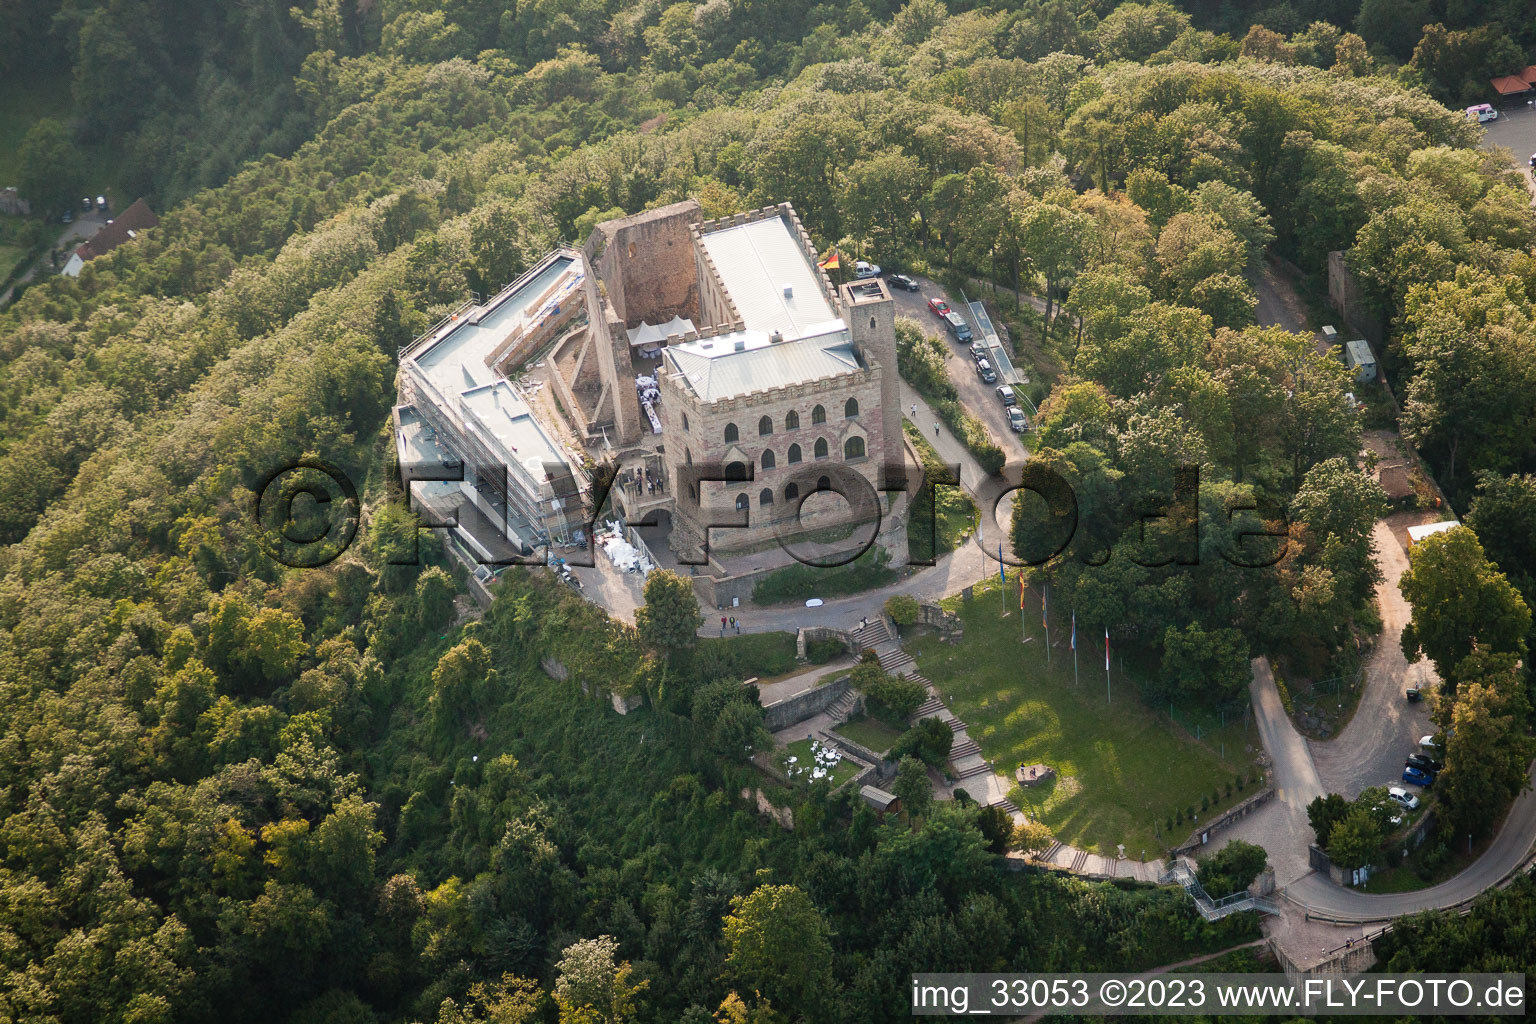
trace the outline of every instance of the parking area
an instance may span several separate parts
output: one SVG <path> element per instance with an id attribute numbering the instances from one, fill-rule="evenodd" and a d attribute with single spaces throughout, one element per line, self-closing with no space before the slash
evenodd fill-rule
<path id="1" fill-rule="evenodd" d="M 1536 108 L 1525 104 L 1500 107 L 1498 119 L 1484 126 L 1486 130 L 1485 146 L 1503 146 L 1513 153 L 1513 165 L 1524 174 L 1529 185 L 1531 181 L 1529 161 L 1532 154 L 1536 152 Z"/>
<path id="2" fill-rule="evenodd" d="M 969 346 L 956 342 L 938 317 L 928 309 L 927 303 L 930 297 L 941 298 L 964 317 L 978 336 L 976 325 L 961 302 L 951 297 L 940 285 L 925 278 L 913 276 L 921 289 L 915 292 L 891 288 L 897 314 L 911 317 L 918 322 L 927 334 L 940 338 L 945 344 L 947 353 L 946 368 L 957 389 L 961 405 L 983 422 L 992 438 L 1011 458 L 1024 456 L 1026 450 L 1021 437 L 1009 428 L 1006 408 L 996 393 L 996 385 L 989 385 L 982 381 L 969 354 Z"/>

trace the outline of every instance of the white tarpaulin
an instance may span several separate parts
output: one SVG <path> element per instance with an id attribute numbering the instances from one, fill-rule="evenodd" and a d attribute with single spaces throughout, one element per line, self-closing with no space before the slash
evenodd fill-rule
<path id="1" fill-rule="evenodd" d="M 604 539 L 602 544 L 604 552 L 613 564 L 622 571 L 629 572 L 648 573 L 652 567 L 648 559 L 635 547 L 618 535 L 611 535 Z"/>
<path id="2" fill-rule="evenodd" d="M 629 344 L 633 347 L 664 345 L 670 335 L 688 335 L 697 332 L 691 320 L 675 315 L 668 323 L 657 325 L 643 323 L 635 328 L 628 330 Z"/>

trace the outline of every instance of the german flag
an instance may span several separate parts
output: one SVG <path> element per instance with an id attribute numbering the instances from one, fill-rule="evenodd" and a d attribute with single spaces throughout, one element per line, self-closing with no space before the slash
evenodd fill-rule
<path id="1" fill-rule="evenodd" d="M 840 257 L 835 247 L 825 258 L 818 263 L 819 267 L 824 270 L 840 269 Z"/>

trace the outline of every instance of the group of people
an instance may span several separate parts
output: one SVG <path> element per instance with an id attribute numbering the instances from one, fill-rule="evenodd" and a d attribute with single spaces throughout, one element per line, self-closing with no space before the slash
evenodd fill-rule
<path id="1" fill-rule="evenodd" d="M 726 635 L 727 629 L 732 629 L 737 634 L 741 634 L 741 625 L 738 619 L 733 616 L 722 616 L 720 620 L 721 626 L 721 636 Z"/>
<path id="2" fill-rule="evenodd" d="M 620 477 L 620 484 L 637 496 L 643 491 L 648 494 L 665 493 L 665 482 L 664 477 L 659 471 L 653 473 L 649 467 L 643 467 L 637 470 L 626 471 Z"/>

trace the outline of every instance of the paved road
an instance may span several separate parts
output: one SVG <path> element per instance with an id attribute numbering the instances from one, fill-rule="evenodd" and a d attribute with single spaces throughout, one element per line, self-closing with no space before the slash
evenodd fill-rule
<path id="1" fill-rule="evenodd" d="M 969 352 L 969 344 L 962 345 L 955 341 L 939 319 L 927 309 L 928 297 L 940 297 L 965 318 L 975 333 L 976 325 L 967 308 L 937 284 L 924 278 L 916 277 L 921 292 L 892 290 L 896 313 L 914 318 L 926 333 L 943 341 L 947 353 L 946 368 L 958 391 L 960 404 L 985 424 L 992 439 L 1011 459 L 1024 457 L 1026 453 L 1021 437 L 1009 428 L 1005 407 L 995 391 L 996 385 L 988 385 L 979 378 Z M 904 412 L 908 411 L 910 402 L 904 398 Z"/>
<path id="2" fill-rule="evenodd" d="M 1401 652 L 1400 635 L 1412 612 L 1397 584 L 1409 561 L 1389 518 L 1374 525 L 1372 539 L 1384 579 L 1376 590 L 1383 628 L 1367 668 L 1366 685 L 1355 715 L 1338 737 L 1321 743 L 1302 739 L 1284 710 L 1267 660 L 1255 659 L 1251 690 L 1257 723 L 1273 768 L 1276 800 L 1222 834 L 1222 844 L 1238 837 L 1265 846 L 1287 901 L 1309 913 L 1352 923 L 1383 920 L 1429 908 L 1453 906 L 1498 883 L 1526 859 L 1536 838 L 1536 791 L 1521 794 L 1489 849 L 1471 867 L 1441 885 L 1411 893 L 1372 895 L 1339 886 L 1309 868 L 1306 856 L 1312 833 L 1304 811 L 1307 803 L 1328 790 L 1352 797 L 1368 786 L 1395 782 L 1418 737 L 1432 730 L 1423 705 L 1409 705 L 1402 695 L 1406 685 L 1432 685 L 1439 682 L 1428 663 L 1409 665 Z M 1267 269 L 1260 287 L 1260 322 L 1301 330 L 1301 308 L 1286 284 Z M 1536 132 L 1535 113 L 1530 126 Z"/>
<path id="3" fill-rule="evenodd" d="M 1500 117 L 1486 126 L 1485 146 L 1504 146 L 1512 152 L 1512 163 L 1525 177 L 1528 183 L 1532 183 L 1528 160 L 1536 150 L 1536 111 L 1526 105 L 1500 110 Z"/>
<path id="4" fill-rule="evenodd" d="M 1407 686 L 1435 687 L 1440 681 L 1427 659 L 1410 665 L 1403 656 L 1400 641 L 1402 631 L 1412 612 L 1397 583 L 1408 566 L 1408 556 L 1392 531 L 1389 519 L 1376 523 L 1372 538 L 1384 578 L 1375 591 L 1384 627 L 1366 668 L 1364 689 L 1357 712 L 1337 737 L 1325 742 L 1310 742 L 1310 753 L 1327 792 L 1339 792 L 1351 800 L 1368 786 L 1398 783 L 1405 757 L 1416 749 L 1417 738 L 1435 731 L 1425 704 L 1409 704 L 1403 695 Z"/>
<path id="5" fill-rule="evenodd" d="M 1496 885 L 1519 866 L 1531 853 L 1536 830 L 1536 790 L 1527 789 L 1515 802 L 1501 829 L 1485 853 L 1469 867 L 1448 881 L 1426 889 L 1407 893 L 1372 895 L 1337 886 L 1324 876 L 1312 872 L 1286 887 L 1284 897 L 1313 914 L 1344 921 L 1361 922 L 1384 920 L 1423 910 L 1457 905 Z M 1536 766 L 1532 766 L 1529 778 L 1536 785 Z"/>

